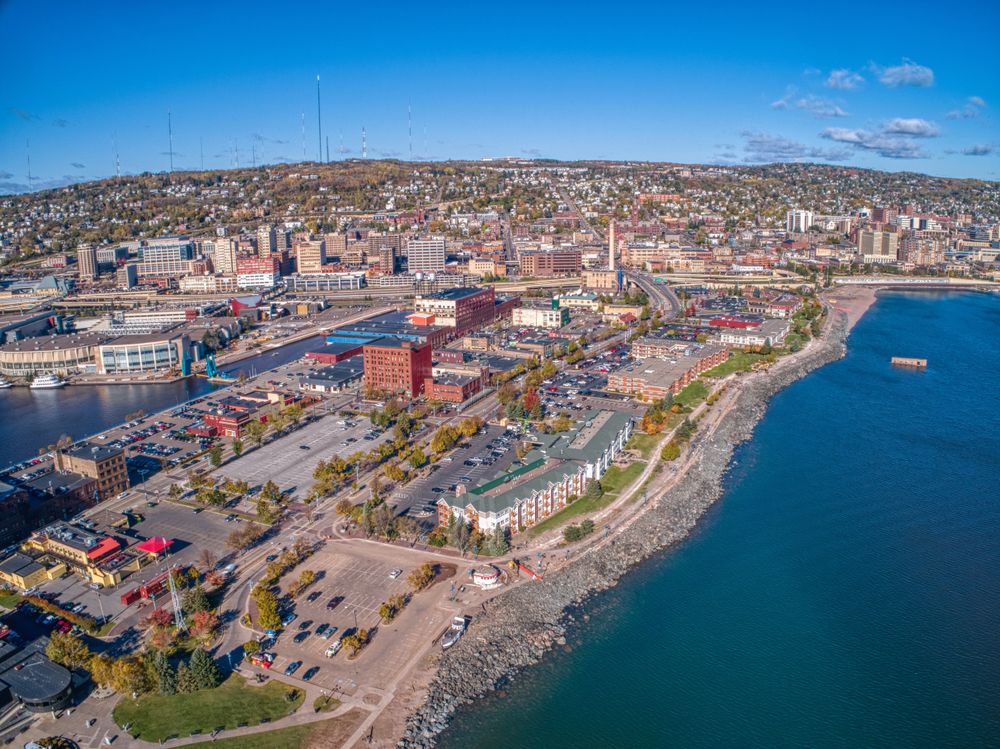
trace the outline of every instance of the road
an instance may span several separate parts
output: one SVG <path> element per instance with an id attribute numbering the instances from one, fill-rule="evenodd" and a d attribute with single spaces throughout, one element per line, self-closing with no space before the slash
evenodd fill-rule
<path id="1" fill-rule="evenodd" d="M 562 188 L 558 188 L 558 193 L 562 202 L 566 204 L 569 209 L 577 214 L 579 218 L 580 225 L 599 239 L 603 241 L 605 237 L 604 233 L 589 223 L 585 217 L 583 212 L 573 198 Z"/>
<path id="2" fill-rule="evenodd" d="M 666 312 L 668 317 L 676 317 L 680 315 L 682 308 L 681 302 L 672 289 L 664 284 L 656 283 L 650 274 L 629 270 L 624 272 L 627 278 L 638 285 L 647 295 L 654 304 Z"/>

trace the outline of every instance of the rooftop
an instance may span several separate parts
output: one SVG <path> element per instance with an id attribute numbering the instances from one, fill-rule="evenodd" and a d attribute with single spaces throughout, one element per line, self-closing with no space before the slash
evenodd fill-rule
<path id="1" fill-rule="evenodd" d="M 74 333 L 72 334 L 64 334 L 34 337 L 20 340 L 0 346 L 0 351 L 48 351 L 63 350 L 71 348 L 96 346 L 105 341 L 107 337 L 94 333 Z"/>
<path id="2" fill-rule="evenodd" d="M 102 461 L 124 453 L 123 448 L 97 444 L 92 442 L 85 441 L 76 444 L 63 451 L 65 455 L 78 459 L 87 459 L 97 461 Z"/>
<path id="3" fill-rule="evenodd" d="M 454 301 L 472 296 L 487 291 L 489 287 L 456 287 L 434 293 L 423 295 L 419 295 L 418 298 L 427 299 L 436 299 L 450 301 Z"/>

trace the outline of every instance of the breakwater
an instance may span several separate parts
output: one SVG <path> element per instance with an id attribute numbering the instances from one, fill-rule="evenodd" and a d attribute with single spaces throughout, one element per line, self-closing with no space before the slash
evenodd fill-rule
<path id="1" fill-rule="evenodd" d="M 839 315 L 826 337 L 771 372 L 743 378 L 734 404 L 712 433 L 700 439 L 696 461 L 675 486 L 606 544 L 581 554 L 572 564 L 548 574 L 543 582 L 518 586 L 493 599 L 485 612 L 477 615 L 466 637 L 442 657 L 424 703 L 410 718 L 398 746 L 402 747 L 431 747 L 456 709 L 502 686 L 521 670 L 539 661 L 552 646 L 565 644 L 566 635 L 575 624 L 573 609 L 591 594 L 614 586 L 626 572 L 658 551 L 680 542 L 694 529 L 699 519 L 722 494 L 722 479 L 736 446 L 749 439 L 775 393 L 816 369 L 843 356 L 848 323 Z"/>

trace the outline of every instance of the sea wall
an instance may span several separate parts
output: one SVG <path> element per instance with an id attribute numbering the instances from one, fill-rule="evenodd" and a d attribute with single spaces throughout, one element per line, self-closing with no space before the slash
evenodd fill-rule
<path id="1" fill-rule="evenodd" d="M 485 612 L 477 614 L 465 637 L 442 656 L 424 703 L 409 719 L 398 747 L 421 748 L 432 747 L 457 707 L 505 684 L 520 670 L 535 663 L 555 644 L 564 644 L 567 627 L 572 624 L 568 611 L 590 594 L 613 586 L 629 569 L 658 551 L 685 539 L 708 508 L 722 495 L 722 480 L 736 445 L 751 438 L 754 428 L 765 413 L 769 397 L 810 372 L 845 355 L 846 317 L 840 314 L 824 338 L 766 374 L 746 376 L 739 384 L 739 392 L 731 409 L 722 419 L 714 431 L 698 443 L 696 461 L 669 492 L 613 537 L 613 542 L 583 553 L 569 565 L 548 574 L 542 582 L 517 586 L 491 600 Z"/>

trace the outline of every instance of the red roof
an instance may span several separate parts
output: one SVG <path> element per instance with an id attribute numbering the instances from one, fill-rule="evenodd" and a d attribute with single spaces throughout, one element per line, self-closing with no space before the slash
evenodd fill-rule
<path id="1" fill-rule="evenodd" d="M 158 554 L 171 546 L 175 542 L 171 539 L 167 539 L 160 537 L 153 537 L 137 545 L 136 548 L 142 551 L 152 554 Z"/>
<path id="2" fill-rule="evenodd" d="M 111 537 L 104 537 L 94 546 L 87 550 L 87 557 L 91 560 L 97 560 L 119 549 L 120 544 L 117 540 Z"/>

